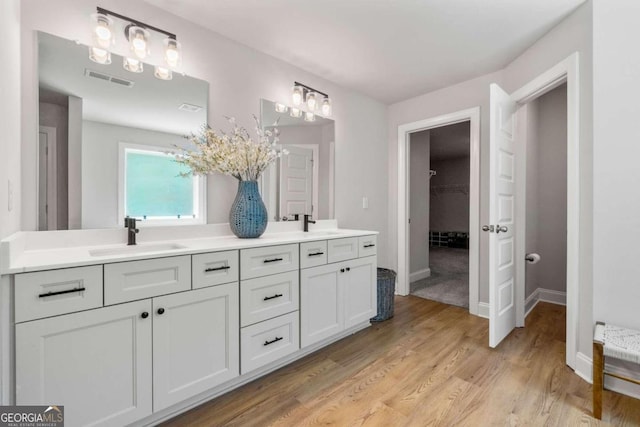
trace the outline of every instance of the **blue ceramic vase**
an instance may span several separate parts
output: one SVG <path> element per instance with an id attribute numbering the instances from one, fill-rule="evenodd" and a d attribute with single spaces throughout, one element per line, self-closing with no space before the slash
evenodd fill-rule
<path id="1" fill-rule="evenodd" d="M 259 238 L 264 232 L 267 225 L 267 210 L 260 195 L 257 181 L 239 181 L 238 190 L 236 197 L 232 205 L 229 216 L 229 221 L 232 232 L 239 238 Z"/>

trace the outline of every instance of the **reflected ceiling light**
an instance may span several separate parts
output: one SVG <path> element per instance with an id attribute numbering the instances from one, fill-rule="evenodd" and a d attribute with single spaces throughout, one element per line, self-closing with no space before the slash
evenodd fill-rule
<path id="1" fill-rule="evenodd" d="M 279 113 L 285 113 L 287 112 L 288 108 L 287 106 L 281 103 L 275 103 L 275 111 Z"/>
<path id="2" fill-rule="evenodd" d="M 305 112 L 305 115 L 304 120 L 308 122 L 312 122 L 315 121 L 315 117 L 314 113 L 310 112 Z"/>
<path id="3" fill-rule="evenodd" d="M 304 91 L 303 87 L 296 84 L 292 89 L 292 102 L 295 107 L 299 106 L 302 104 L 304 97 Z"/>
<path id="4" fill-rule="evenodd" d="M 114 42 L 112 27 L 113 27 L 113 20 L 105 14 L 101 13 L 91 14 L 92 25 L 93 27 L 92 38 L 93 46 L 108 50 Z"/>
<path id="5" fill-rule="evenodd" d="M 296 106 L 301 105 L 304 100 L 307 111 L 315 112 L 320 107 L 323 116 L 329 117 L 332 114 L 331 101 L 327 94 L 311 87 L 295 81 L 292 94 L 293 104 Z"/>
<path id="6" fill-rule="evenodd" d="M 99 47 L 95 47 L 91 46 L 93 47 L 89 47 L 89 58 L 93 61 L 97 63 L 106 65 L 111 64 L 111 53 L 107 50 Z"/>
<path id="7" fill-rule="evenodd" d="M 332 114 L 332 107 L 330 98 L 327 97 L 322 100 L 321 105 L 321 111 L 323 116 L 330 117 Z"/>
<path id="8" fill-rule="evenodd" d="M 163 42 L 165 48 L 164 53 L 165 60 L 167 64 L 170 68 L 178 68 L 181 62 L 180 44 L 175 38 L 167 37 Z"/>
<path id="9" fill-rule="evenodd" d="M 172 80 L 173 75 L 171 70 L 167 68 L 159 66 L 156 66 L 154 72 L 155 77 L 162 80 Z"/>
<path id="10" fill-rule="evenodd" d="M 172 70 L 176 70 L 181 66 L 182 60 L 181 46 L 177 39 L 176 35 L 128 17 L 97 7 L 97 13 L 91 15 L 92 29 L 92 45 L 90 49 L 90 60 L 102 64 L 111 64 L 111 47 L 115 44 L 114 29 L 114 18 L 122 23 L 117 28 L 124 28 L 125 35 L 132 53 L 123 59 L 123 67 L 128 71 L 138 73 L 143 72 L 143 65 L 142 60 L 149 58 L 148 62 L 155 66 L 154 74 L 158 79 L 167 80 L 172 80 Z M 163 43 L 164 48 L 162 53 L 158 52 L 154 58 L 150 49 L 151 44 L 156 44 L 151 40 L 152 33 L 159 33 L 164 35 Z"/>
<path id="11" fill-rule="evenodd" d="M 125 70 L 136 73 L 142 73 L 143 71 L 143 64 L 140 60 L 133 58 L 132 58 L 127 57 L 123 58 L 123 66 Z"/>
<path id="12" fill-rule="evenodd" d="M 299 109 L 294 107 L 291 107 L 290 112 L 290 116 L 296 118 L 300 118 L 302 115 L 302 110 Z"/>

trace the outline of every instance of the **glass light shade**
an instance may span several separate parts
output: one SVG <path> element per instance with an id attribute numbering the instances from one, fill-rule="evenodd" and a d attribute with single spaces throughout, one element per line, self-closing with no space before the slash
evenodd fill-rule
<path id="1" fill-rule="evenodd" d="M 172 75 L 172 71 L 164 67 L 158 66 L 156 66 L 154 72 L 154 76 L 159 79 L 164 80 L 171 80 L 173 76 Z"/>
<path id="2" fill-rule="evenodd" d="M 97 47 L 89 47 L 89 58 L 93 61 L 97 63 L 106 65 L 111 64 L 111 54 L 108 50 Z"/>
<path id="3" fill-rule="evenodd" d="M 310 112 L 305 112 L 305 115 L 304 120 L 308 122 L 312 122 L 315 121 L 315 117 L 314 113 Z"/>
<path id="4" fill-rule="evenodd" d="M 143 71 L 143 64 L 140 60 L 133 58 L 129 58 L 125 57 L 124 59 L 123 57 L 123 66 L 125 70 L 136 73 L 142 73 Z"/>
<path id="5" fill-rule="evenodd" d="M 302 112 L 300 109 L 293 107 L 291 107 L 290 112 L 290 116 L 295 118 L 299 118 L 302 116 Z"/>
<path id="6" fill-rule="evenodd" d="M 130 26 L 128 31 L 128 35 L 130 47 L 131 50 L 137 58 L 142 60 L 150 53 L 149 46 L 149 32 L 142 27 L 134 26 Z"/>
<path id="7" fill-rule="evenodd" d="M 321 110 L 323 115 L 327 117 L 331 116 L 332 114 L 332 109 L 331 100 L 327 97 L 322 100 L 321 105 Z"/>
<path id="8" fill-rule="evenodd" d="M 302 104 L 303 100 L 303 88 L 300 86 L 294 86 L 292 89 L 292 102 L 294 106 L 299 106 Z"/>
<path id="9" fill-rule="evenodd" d="M 176 40 L 171 38 L 166 38 L 163 43 L 164 45 L 164 57 L 167 65 L 171 68 L 176 68 L 180 66 L 181 62 L 181 47 L 180 43 Z"/>
<path id="10" fill-rule="evenodd" d="M 288 108 L 287 106 L 281 103 L 275 103 L 275 111 L 279 113 L 285 113 L 287 112 Z"/>
<path id="11" fill-rule="evenodd" d="M 92 28 L 92 36 L 93 46 L 95 46 L 104 49 L 109 49 L 114 42 L 114 38 L 112 29 L 113 27 L 113 20 L 106 15 L 99 13 L 91 14 Z"/>
<path id="12" fill-rule="evenodd" d="M 315 111 L 317 106 L 317 93 L 313 92 L 308 92 L 306 97 L 306 101 L 307 107 L 310 111 Z"/>

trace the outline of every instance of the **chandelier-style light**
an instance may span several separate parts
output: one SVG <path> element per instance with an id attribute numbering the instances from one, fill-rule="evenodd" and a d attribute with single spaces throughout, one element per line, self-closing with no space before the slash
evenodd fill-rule
<path id="1" fill-rule="evenodd" d="M 122 15 L 97 7 L 97 13 L 91 15 L 92 33 L 92 44 L 89 48 L 89 56 L 92 61 L 101 64 L 111 64 L 111 51 L 115 43 L 114 31 L 115 25 L 114 18 L 122 22 L 120 28 L 124 28 L 124 34 L 129 47 L 130 54 L 124 55 L 123 68 L 128 71 L 136 73 L 143 72 L 143 60 L 150 58 L 154 68 L 154 75 L 158 78 L 164 80 L 171 80 L 174 72 L 180 67 L 182 62 L 181 46 L 177 39 L 176 35 Z M 161 33 L 164 37 L 162 58 L 153 59 L 150 47 L 152 40 L 152 33 Z"/>

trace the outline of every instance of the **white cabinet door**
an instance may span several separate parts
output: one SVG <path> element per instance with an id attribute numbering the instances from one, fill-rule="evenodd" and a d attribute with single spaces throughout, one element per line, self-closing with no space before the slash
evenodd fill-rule
<path id="1" fill-rule="evenodd" d="M 154 411 L 161 410 L 190 397 L 214 387 L 239 375 L 239 287 L 237 282 L 223 285 L 214 286 L 177 294 L 154 298 L 153 303 L 153 369 Z"/>
<path id="2" fill-rule="evenodd" d="M 74 426 L 94 425 L 107 426 L 123 426 L 152 414 L 152 337 L 151 300 L 146 300 L 24 323 L 16 325 L 16 403 L 20 405 L 65 405 L 65 425 Z"/>
<path id="3" fill-rule="evenodd" d="M 344 327 L 344 310 L 341 281 L 345 274 L 340 272 L 340 265 L 331 264 L 322 266 L 301 270 L 301 304 L 300 308 L 301 322 L 301 346 L 304 347 L 322 340 L 342 331 Z"/>
<path id="4" fill-rule="evenodd" d="M 341 275 L 344 279 L 345 321 L 345 329 L 363 322 L 368 322 L 371 317 L 375 316 L 377 309 L 377 279 L 376 256 L 372 256 L 345 262 L 344 265 L 346 266 L 344 275 Z"/>

